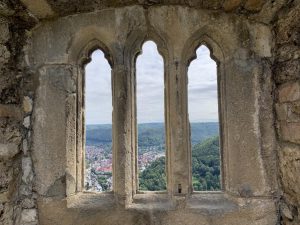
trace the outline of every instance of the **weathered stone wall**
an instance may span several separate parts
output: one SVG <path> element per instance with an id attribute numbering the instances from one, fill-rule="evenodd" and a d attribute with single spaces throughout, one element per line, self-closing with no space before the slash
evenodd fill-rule
<path id="1" fill-rule="evenodd" d="M 274 128 L 272 88 L 273 84 L 271 69 L 273 38 L 270 26 L 249 18 L 243 14 L 229 14 L 219 11 L 196 9 L 179 5 L 165 6 L 156 5 L 145 8 L 139 5 L 135 5 L 72 15 L 41 22 L 33 32 L 31 43 L 27 53 L 30 68 L 39 82 L 35 94 L 35 106 L 33 112 L 33 157 L 36 178 L 35 185 L 38 196 L 39 216 L 41 224 L 50 225 L 62 223 L 66 225 L 93 224 L 116 224 L 118 220 L 127 225 L 136 224 L 183 224 L 197 224 L 200 220 L 203 225 L 213 224 L 245 224 L 249 221 L 262 225 L 276 224 L 277 219 L 277 201 L 278 191 L 276 167 L 276 142 Z M 133 141 L 135 133 L 133 124 L 135 123 L 134 106 L 134 85 L 135 58 L 146 38 L 154 40 L 164 58 L 165 66 L 167 149 L 168 193 L 160 194 L 138 194 L 134 185 L 135 150 Z M 211 49 L 212 55 L 218 62 L 219 86 L 221 107 L 223 175 L 223 193 L 207 194 L 193 194 L 189 175 L 190 161 L 186 91 L 187 85 L 187 68 L 198 46 L 204 43 Z M 113 147 L 114 167 L 114 192 L 107 194 L 84 194 L 78 174 L 82 168 L 80 154 L 82 147 L 79 143 L 82 133 L 76 130 L 76 116 L 80 125 L 81 115 L 76 115 L 82 108 L 79 89 L 82 76 L 82 61 L 87 61 L 90 53 L 97 48 L 102 48 L 112 62 L 113 92 L 113 129 L 114 143 Z M 178 193 L 179 183 L 183 189 Z"/>
<path id="2" fill-rule="evenodd" d="M 163 224 L 247 224 L 272 225 L 277 222 L 283 225 L 300 225 L 300 42 L 300 1 L 222 0 L 129 0 L 86 1 L 21 0 L 27 9 L 16 0 L 1 0 L 0 5 L 0 225 L 38 225 L 38 216 L 41 225 L 108 224 Z M 139 49 L 126 49 L 128 35 L 138 27 L 143 35 L 132 36 L 141 42 L 148 35 L 155 39 L 152 32 L 157 29 L 159 34 L 169 42 L 167 46 L 160 46 L 163 53 L 173 45 L 172 56 L 168 58 L 171 74 L 178 76 L 184 74 L 185 64 L 178 64 L 181 69 L 176 70 L 175 63 L 183 55 L 179 54 L 188 38 L 203 22 L 206 31 L 222 44 L 221 49 L 230 56 L 226 63 L 228 77 L 236 80 L 236 86 L 229 91 L 232 109 L 232 123 L 231 128 L 244 132 L 253 143 L 243 148 L 243 135 L 232 136 L 230 161 L 243 160 L 236 149 L 244 149 L 249 164 L 228 167 L 232 180 L 226 187 L 225 193 L 220 195 L 175 196 L 149 194 L 133 196 L 133 201 L 123 205 L 117 204 L 125 195 L 116 196 L 118 192 L 131 193 L 130 184 L 122 179 L 130 179 L 131 174 L 119 174 L 115 196 L 81 193 L 65 198 L 76 189 L 73 178 L 69 172 L 76 165 L 68 164 L 68 158 L 74 156 L 64 150 L 72 150 L 74 134 L 65 132 L 65 124 L 74 125 L 74 118 L 69 116 L 74 108 L 74 75 L 78 68 L 68 61 L 70 57 L 77 57 L 78 52 L 68 52 L 73 42 L 79 47 L 83 47 L 85 40 L 101 33 L 103 40 L 112 50 L 117 59 L 114 70 L 119 85 L 125 82 L 130 69 L 121 63 L 127 51 L 139 51 Z M 185 182 L 187 174 L 182 174 L 179 168 L 174 168 L 174 185 L 168 189 L 174 191 L 178 179 Z M 128 148 L 121 137 L 116 143 L 120 145 L 119 153 Z M 242 95 L 249 97 L 249 101 L 255 100 L 252 106 L 239 100 Z M 172 140 L 175 147 L 184 136 L 175 135 Z M 245 108 L 252 112 L 251 117 L 236 118 L 244 114 Z M 260 174 L 252 173 L 248 168 L 260 168 Z M 125 154 L 120 157 L 128 162 L 132 159 Z M 184 155 L 175 155 L 179 160 L 186 159 Z M 119 95 L 124 97 L 124 89 L 119 89 Z M 254 137 L 245 132 L 250 128 Z M 143 10 L 153 7 L 144 15 Z M 45 124 L 50 133 L 44 132 Z M 280 213 L 279 219 L 276 214 L 277 208 Z M 151 24 L 151 33 L 146 27 Z M 256 137 L 261 137 L 255 146 Z M 183 191 L 188 193 L 188 184 Z M 280 181 L 280 192 L 276 180 Z M 250 185 L 242 186 L 249 180 Z M 248 128 L 242 130 L 241 124 Z M 36 43 L 42 48 L 35 48 Z M 71 183 L 72 189 L 66 188 Z M 182 129 L 183 123 L 177 128 Z M 37 24 L 37 29 L 31 29 Z"/>
<path id="3" fill-rule="evenodd" d="M 24 58 L 23 49 L 27 42 L 28 35 L 25 33 L 32 28 L 34 21 L 27 13 L 24 7 L 17 2 L 12 2 L 4 0 L 0 2 L 0 225 L 24 224 L 29 225 L 37 224 L 37 215 L 35 197 L 32 187 L 33 174 L 30 153 L 30 116 L 32 109 L 32 100 L 33 94 L 31 90 L 31 80 L 30 75 L 24 66 Z M 23 123 L 24 116 L 26 118 Z"/>
<path id="4" fill-rule="evenodd" d="M 281 208 L 282 224 L 291 225 L 300 224 L 300 22 L 300 3 L 296 1 L 292 1 L 291 3 L 286 5 L 279 13 L 274 29 L 276 39 L 276 43 L 274 69 L 274 78 L 276 85 L 276 89 L 275 96 L 276 100 L 275 109 L 276 107 L 278 139 L 279 140 L 278 151 L 280 176 L 282 188 L 282 195 Z"/>

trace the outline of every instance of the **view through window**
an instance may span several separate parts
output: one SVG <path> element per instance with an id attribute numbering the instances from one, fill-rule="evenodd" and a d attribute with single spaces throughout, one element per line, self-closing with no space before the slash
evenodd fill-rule
<path id="1" fill-rule="evenodd" d="M 96 49 L 91 56 L 92 59 L 90 63 L 86 65 L 85 70 L 85 118 L 86 132 L 85 155 L 85 164 L 86 168 L 85 177 L 85 189 L 89 191 L 96 191 L 100 192 L 112 190 L 112 105 L 111 68 L 102 51 Z"/>
<path id="2" fill-rule="evenodd" d="M 136 60 L 136 78 L 138 145 L 139 190 L 157 191 L 166 190 L 165 157 L 164 91 L 164 65 L 163 58 L 158 53 L 156 44 L 152 41 L 144 42 L 142 54 Z M 191 127 L 192 169 L 193 187 L 195 191 L 211 191 L 220 190 L 220 161 L 219 138 L 218 102 L 217 85 L 217 70 L 216 63 L 210 57 L 209 48 L 202 46 L 197 49 L 197 59 L 191 62 L 188 71 L 188 94 L 189 116 Z M 92 61 L 85 68 L 85 110 L 86 132 L 85 155 L 86 166 L 85 189 L 91 191 L 107 191 L 112 190 L 112 104 L 111 69 L 102 51 L 98 50 L 92 54 Z"/>
<path id="3" fill-rule="evenodd" d="M 188 101 L 189 119 L 191 127 L 192 166 L 192 181 L 194 191 L 215 191 L 220 190 L 221 186 L 220 181 L 220 164 L 219 129 L 218 97 L 217 76 L 217 65 L 210 57 L 210 51 L 206 46 L 202 46 L 197 49 L 197 59 L 192 61 L 188 69 Z"/>
<path id="4" fill-rule="evenodd" d="M 156 44 L 152 41 L 144 42 L 142 55 L 138 56 L 136 63 L 136 75 L 137 115 L 138 137 L 138 158 L 139 180 L 139 190 L 155 191 L 166 190 L 165 158 L 165 142 L 164 107 L 164 64 L 163 59 L 158 53 Z"/>

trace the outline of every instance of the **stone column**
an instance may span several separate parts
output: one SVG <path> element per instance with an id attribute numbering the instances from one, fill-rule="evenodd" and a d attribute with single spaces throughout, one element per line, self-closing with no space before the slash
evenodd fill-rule
<path id="1" fill-rule="evenodd" d="M 190 152 L 188 143 L 189 127 L 187 117 L 187 73 L 186 66 L 182 64 L 180 58 L 175 58 L 170 60 L 170 61 L 167 73 L 166 85 L 167 93 L 167 121 L 166 119 L 168 133 L 167 136 L 167 143 L 168 149 L 167 153 L 168 165 L 168 189 L 169 193 L 178 194 L 185 194 L 189 193 L 189 169 L 187 168 L 190 164 Z"/>
<path id="2" fill-rule="evenodd" d="M 126 205 L 131 203 L 132 195 L 132 178 L 133 180 L 132 171 L 132 145 L 133 147 L 132 138 L 132 100 L 131 88 L 130 75 L 129 71 L 124 65 L 118 64 L 120 65 L 114 65 L 113 70 L 113 159 L 114 157 L 113 166 L 113 188 L 117 202 L 121 205 Z"/>
<path id="3" fill-rule="evenodd" d="M 77 135 L 76 133 L 77 140 L 76 147 L 77 145 L 76 160 L 76 192 L 80 192 L 84 189 L 85 185 L 85 136 L 86 138 L 85 131 L 85 115 L 84 117 L 85 111 L 85 72 L 83 68 L 79 66 L 77 66 L 77 107 L 76 117 Z"/>
<path id="4" fill-rule="evenodd" d="M 38 77 L 39 85 L 36 91 L 35 106 L 33 114 L 34 120 L 33 131 L 33 154 L 32 152 L 36 178 L 36 190 L 39 195 L 46 196 L 55 196 L 64 197 L 70 195 L 75 194 L 76 190 L 76 100 L 76 71 L 72 65 L 44 65 L 39 71 Z"/>

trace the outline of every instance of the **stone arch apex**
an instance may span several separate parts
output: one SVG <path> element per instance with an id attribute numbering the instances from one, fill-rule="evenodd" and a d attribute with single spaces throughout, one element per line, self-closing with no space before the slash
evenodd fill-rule
<path id="1" fill-rule="evenodd" d="M 168 44 L 165 38 L 161 35 L 156 32 L 157 31 L 151 30 L 146 32 L 141 30 L 137 30 L 132 32 L 130 36 L 128 38 L 125 45 L 125 59 L 131 59 L 133 56 L 135 60 L 142 52 L 142 48 L 144 43 L 148 41 L 152 41 L 156 44 L 159 54 L 163 57 L 164 63 L 167 63 L 169 55 L 169 51 Z"/>
<path id="2" fill-rule="evenodd" d="M 87 63 L 91 61 L 90 57 L 93 51 L 99 49 L 104 52 L 105 57 L 112 68 L 114 64 L 114 60 L 113 56 L 112 51 L 109 44 L 110 37 L 108 37 L 107 33 L 97 30 L 93 27 L 88 27 L 83 30 L 78 32 L 70 41 L 69 46 L 67 49 L 68 57 L 68 63 L 82 66 Z"/>
<path id="3" fill-rule="evenodd" d="M 205 45 L 210 51 L 210 57 L 218 64 L 225 61 L 225 55 L 223 51 L 223 49 L 217 41 L 205 33 L 201 32 L 202 31 L 197 31 L 187 40 L 184 46 L 182 55 L 182 59 L 183 59 L 186 66 L 188 67 L 193 60 L 197 58 L 196 51 L 201 45 Z"/>
<path id="4" fill-rule="evenodd" d="M 93 39 L 84 47 L 81 50 L 76 60 L 78 65 L 84 65 L 90 62 L 91 60 L 91 55 L 94 51 L 98 49 L 102 51 L 104 54 L 104 55 L 111 67 L 112 68 L 114 63 L 113 60 L 113 58 L 108 48 L 102 42 L 97 39 Z"/>

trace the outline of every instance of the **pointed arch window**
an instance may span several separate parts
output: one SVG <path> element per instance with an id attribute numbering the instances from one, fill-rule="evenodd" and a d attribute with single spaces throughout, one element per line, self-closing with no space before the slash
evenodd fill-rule
<path id="1" fill-rule="evenodd" d="M 95 50 L 91 56 L 91 62 L 85 66 L 84 92 L 85 128 L 85 168 L 85 180 L 84 182 L 85 190 L 90 191 L 103 192 L 112 190 L 113 177 L 112 164 L 113 159 L 112 152 L 112 87 L 111 68 L 104 54 L 101 50 Z"/>
<path id="2" fill-rule="evenodd" d="M 136 58 L 136 102 L 137 150 L 137 162 L 138 183 L 137 188 L 140 191 L 159 191 L 166 190 L 165 151 L 165 125 L 164 80 L 164 64 L 162 56 L 158 52 L 156 44 L 152 41 L 146 41 L 142 48 L 142 54 Z"/>
<path id="3" fill-rule="evenodd" d="M 217 191 L 221 190 L 221 178 L 220 143 L 219 139 L 220 134 L 219 121 L 219 108 L 218 87 L 217 66 L 215 61 L 210 56 L 210 50 L 205 45 L 201 45 L 196 51 L 197 58 L 192 61 L 188 69 L 188 112 L 190 127 L 190 134 L 192 177 L 192 185 L 193 191 Z"/>

